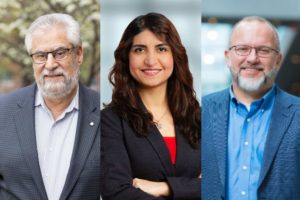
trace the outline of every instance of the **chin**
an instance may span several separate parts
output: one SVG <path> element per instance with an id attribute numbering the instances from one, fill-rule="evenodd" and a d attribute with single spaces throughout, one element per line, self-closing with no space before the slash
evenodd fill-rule
<path id="1" fill-rule="evenodd" d="M 43 95 L 51 99 L 60 99 L 65 97 L 71 93 L 74 88 L 75 88 L 76 84 L 70 84 L 72 83 L 67 84 L 63 82 L 57 82 L 55 83 L 50 83 L 52 84 L 47 83 L 43 85 L 40 85 L 39 88 Z"/>
<path id="2" fill-rule="evenodd" d="M 237 83 L 238 81 L 238 86 L 242 89 L 249 92 L 255 92 L 260 91 L 260 89 L 264 87 L 266 84 L 267 80 L 265 76 L 263 76 L 259 78 L 252 78 L 238 77 Z"/>

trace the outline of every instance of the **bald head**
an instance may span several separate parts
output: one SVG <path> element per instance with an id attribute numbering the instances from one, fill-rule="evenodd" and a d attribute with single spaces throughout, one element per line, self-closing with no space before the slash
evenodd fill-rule
<path id="1" fill-rule="evenodd" d="M 237 33 L 238 35 L 239 30 L 247 28 L 250 24 L 261 24 L 265 25 L 263 27 L 270 30 L 268 31 L 271 31 L 271 36 L 274 43 L 275 48 L 280 51 L 280 46 L 279 37 L 276 29 L 274 25 L 264 18 L 256 16 L 250 16 L 242 19 L 238 22 L 235 25 L 232 30 L 230 37 L 229 46 L 232 46 L 233 44 L 234 38 Z"/>

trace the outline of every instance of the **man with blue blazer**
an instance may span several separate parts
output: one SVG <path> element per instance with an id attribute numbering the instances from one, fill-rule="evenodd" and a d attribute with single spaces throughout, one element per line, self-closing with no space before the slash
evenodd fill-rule
<path id="1" fill-rule="evenodd" d="M 202 100 L 203 109 L 202 118 L 202 199 L 209 200 L 225 199 L 230 200 L 240 200 L 244 199 L 251 200 L 264 199 L 281 200 L 285 199 L 294 200 L 300 200 L 300 101 L 297 97 L 290 95 L 283 91 L 273 83 L 281 64 L 282 58 L 278 36 L 275 27 L 264 18 L 253 16 L 244 18 L 235 25 L 230 38 L 229 47 L 225 52 L 226 61 L 232 76 L 232 86 L 226 90 L 205 96 Z"/>
<path id="2" fill-rule="evenodd" d="M 7 95 L 0 97 L 0 199 L 7 200 L 25 199 L 36 200 L 63 200 L 68 199 L 77 200 L 92 200 L 100 198 L 100 102 L 100 94 L 85 87 L 78 82 L 79 69 L 83 59 L 83 49 L 81 43 L 79 25 L 70 15 L 53 13 L 39 17 L 32 23 L 25 37 L 25 44 L 28 52 L 32 58 L 34 74 L 36 83 Z"/>

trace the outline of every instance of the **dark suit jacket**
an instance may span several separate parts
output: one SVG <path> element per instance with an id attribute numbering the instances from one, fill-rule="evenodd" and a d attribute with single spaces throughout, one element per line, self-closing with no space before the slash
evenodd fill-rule
<path id="1" fill-rule="evenodd" d="M 155 198 L 132 186 L 132 178 L 140 178 L 155 181 L 167 181 L 174 195 L 169 199 L 180 199 L 184 200 L 195 199 L 200 199 L 201 183 L 199 178 L 201 167 L 200 146 L 196 149 L 192 148 L 182 134 L 176 131 L 177 145 L 177 156 L 175 168 L 172 165 L 170 155 L 161 135 L 156 127 L 151 127 L 148 137 L 140 137 L 134 132 L 127 122 L 122 119 L 114 112 L 111 109 L 107 108 L 101 112 L 101 167 L 101 194 L 104 200 L 137 200 L 166 199 L 164 198 Z"/>
<path id="2" fill-rule="evenodd" d="M 38 158 L 35 134 L 34 109 L 34 104 L 36 85 L 32 85 L 8 95 L 0 97 L 0 199 L 7 200 L 11 199 L 46 200 L 47 197 L 40 170 Z M 70 167 L 60 199 L 85 200 L 99 199 L 100 193 L 100 134 L 100 95 L 80 85 L 79 94 L 79 109 L 78 122 L 74 148 L 71 160 Z M 93 126 L 89 125 L 91 121 L 95 124 Z"/>
<path id="3" fill-rule="evenodd" d="M 276 86 L 276 97 L 271 118 L 271 122 L 265 146 L 262 165 L 260 173 L 257 196 L 259 200 L 263 199 L 274 200 L 300 200 L 300 106 L 300 99 L 284 92 Z M 202 99 L 203 106 L 202 119 L 202 146 L 203 150 L 202 159 L 202 171 L 203 175 L 202 188 L 202 198 L 206 200 L 212 200 L 225 199 L 226 191 L 226 167 L 227 137 L 229 114 L 229 89 L 207 96 Z"/>

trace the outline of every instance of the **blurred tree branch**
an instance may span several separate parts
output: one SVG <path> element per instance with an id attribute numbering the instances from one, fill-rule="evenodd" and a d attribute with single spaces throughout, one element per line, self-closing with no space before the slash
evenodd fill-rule
<path id="1" fill-rule="evenodd" d="M 0 5 L 0 55 L 10 61 L 10 63 L 0 61 L 0 68 L 4 69 L 10 73 L 14 73 L 16 72 L 11 70 L 9 65 L 17 66 L 18 69 L 22 71 L 20 79 L 23 85 L 24 86 L 34 82 L 32 68 L 31 58 L 29 57 L 24 44 L 24 37 L 29 26 L 35 19 L 41 15 L 57 12 L 70 14 L 80 23 L 83 47 L 86 51 L 84 61 L 81 67 L 81 74 L 80 81 L 89 86 L 90 86 L 95 78 L 99 74 L 100 68 L 100 35 L 100 6 L 98 0 L 67 0 L 63 1 L 55 0 L 45 0 L 41 1 L 29 0 L 1 0 Z"/>

